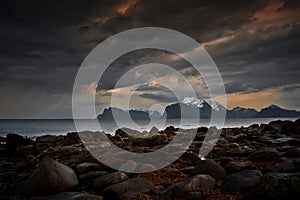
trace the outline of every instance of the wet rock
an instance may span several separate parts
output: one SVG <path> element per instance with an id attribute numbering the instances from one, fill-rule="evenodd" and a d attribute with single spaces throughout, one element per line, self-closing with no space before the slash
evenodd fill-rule
<path id="1" fill-rule="evenodd" d="M 282 198 L 286 199 L 290 197 L 294 197 L 300 194 L 300 173 L 279 173 L 273 172 L 275 173 L 268 173 L 263 176 L 262 181 L 259 188 L 258 187 L 258 192 L 263 196 L 270 198 L 277 199 L 282 199 Z"/>
<path id="2" fill-rule="evenodd" d="M 17 134 L 9 133 L 11 134 L 7 134 L 6 139 L 6 147 L 7 153 L 11 154 L 16 152 L 18 147 L 22 146 L 23 145 L 29 145 L 33 143 L 34 142 L 29 139 L 24 137 Z"/>
<path id="3" fill-rule="evenodd" d="M 150 136 L 158 134 L 159 130 L 157 127 L 154 126 L 149 130 L 149 134 Z"/>
<path id="4" fill-rule="evenodd" d="M 176 128 L 173 126 L 168 126 L 170 127 L 166 127 L 164 131 L 169 132 L 174 132 L 178 131 L 178 128 Z"/>
<path id="5" fill-rule="evenodd" d="M 245 162 L 229 162 L 226 167 L 226 171 L 230 174 L 238 172 L 249 169 L 253 169 L 254 167 L 251 165 Z"/>
<path id="6" fill-rule="evenodd" d="M 80 144 L 82 143 L 82 142 L 80 138 L 78 133 L 76 132 L 69 132 L 71 133 L 67 133 L 67 135 L 64 140 L 63 143 L 63 145 Z"/>
<path id="7" fill-rule="evenodd" d="M 188 152 L 184 152 L 184 153 L 177 161 L 181 163 L 186 164 L 194 165 L 200 162 L 202 160 L 199 157 L 199 155 L 193 152 L 187 151 Z"/>
<path id="8" fill-rule="evenodd" d="M 122 138 L 131 138 L 133 137 L 128 134 L 128 133 L 121 129 L 117 129 L 119 130 L 116 130 L 115 134 L 115 138 L 119 138 L 117 137 Z"/>
<path id="9" fill-rule="evenodd" d="M 30 171 L 30 170 L 35 168 L 36 163 L 33 159 L 30 159 L 26 160 L 22 160 L 18 162 L 15 164 L 15 168 L 17 172 L 23 172 Z"/>
<path id="10" fill-rule="evenodd" d="M 130 178 L 124 173 L 120 172 L 112 172 L 114 173 L 107 174 L 100 177 L 95 180 L 93 186 L 96 192 L 100 194 L 101 194 L 104 189 L 109 186 L 115 184 L 122 182 Z"/>
<path id="11" fill-rule="evenodd" d="M 231 191 L 242 192 L 249 191 L 254 188 L 260 183 L 262 176 L 263 176 L 261 172 L 257 170 L 246 170 L 244 171 L 238 172 L 230 175 L 225 178 L 222 183 L 222 189 L 226 190 L 227 191 Z"/>
<path id="12" fill-rule="evenodd" d="M 192 169 L 193 171 L 195 167 L 193 166 L 189 166 L 187 167 L 182 170 L 184 172 L 182 173 L 188 174 L 192 174 Z"/>
<path id="13" fill-rule="evenodd" d="M 36 142 L 35 147 L 38 152 L 41 152 L 49 148 L 50 147 L 58 146 L 64 139 L 64 136 L 47 135 L 42 135 L 44 136 L 40 136 L 36 137 Z"/>
<path id="14" fill-rule="evenodd" d="M 264 149 L 255 151 L 248 156 L 248 159 L 252 161 L 266 161 L 275 160 L 279 158 L 279 154 L 276 150 L 272 148 L 267 148 L 269 149 Z"/>
<path id="15" fill-rule="evenodd" d="M 55 144 L 56 142 L 56 144 L 64 140 L 64 136 L 48 135 L 42 135 L 44 136 L 40 136 L 36 137 L 36 143 L 50 143 Z"/>
<path id="16" fill-rule="evenodd" d="M 54 195 L 50 196 L 46 198 L 40 199 L 43 200 L 101 200 L 104 199 L 100 196 L 94 195 L 89 194 L 85 192 L 64 192 Z"/>
<path id="17" fill-rule="evenodd" d="M 297 126 L 297 122 L 298 121 L 294 122 L 287 120 L 283 121 L 279 120 L 275 121 L 273 121 L 269 123 L 269 124 L 264 127 L 263 131 L 274 131 L 278 132 L 282 134 L 286 134 L 288 135 L 297 133 L 298 128 Z"/>
<path id="18" fill-rule="evenodd" d="M 96 179 L 104 175 L 110 173 L 107 171 L 93 171 L 79 175 L 79 179 L 81 183 L 90 183 L 94 181 Z"/>
<path id="19" fill-rule="evenodd" d="M 293 163 L 293 161 L 287 158 L 283 157 L 281 158 L 280 158 L 279 162 L 276 163 L 272 165 L 264 167 L 263 171 L 264 173 L 271 172 L 281 172 L 293 169 L 296 166 Z"/>
<path id="20" fill-rule="evenodd" d="M 95 171 L 100 169 L 100 165 L 97 163 L 81 163 L 76 166 L 76 171 L 80 174 L 81 174 L 91 171 Z"/>
<path id="21" fill-rule="evenodd" d="M 71 168 L 52 159 L 48 158 L 43 158 L 45 159 L 41 160 L 38 167 L 28 179 L 25 184 L 23 194 L 30 196 L 36 196 L 41 195 L 41 196 L 54 194 L 63 191 L 67 190 L 78 185 L 79 183 L 76 175 L 72 168 Z"/>
<path id="22" fill-rule="evenodd" d="M 194 169 L 191 170 L 192 174 L 207 174 L 211 176 L 216 179 L 221 179 L 225 177 L 226 176 L 226 172 L 225 169 L 214 161 L 210 159 L 205 159 L 207 160 L 202 160 L 196 165 Z"/>
<path id="23" fill-rule="evenodd" d="M 135 178 L 116 184 L 112 185 L 108 187 L 103 191 L 103 195 L 104 199 L 131 199 L 135 197 L 136 195 L 145 193 L 150 191 L 154 187 L 153 183 L 150 182 L 142 178 Z"/>
<path id="24" fill-rule="evenodd" d="M 25 156 L 30 155 L 32 155 L 34 152 L 34 145 L 30 144 L 28 145 L 23 145 L 18 147 L 17 150 L 18 152 Z"/>
<path id="25" fill-rule="evenodd" d="M 282 154 L 282 156 L 287 157 L 300 157 L 300 147 L 295 147 L 297 148 L 293 148 Z"/>
<path id="26" fill-rule="evenodd" d="M 133 143 L 133 145 L 140 146 L 152 147 L 157 145 L 161 145 L 165 143 L 167 139 L 167 135 L 165 134 L 158 134 L 147 138 L 142 138 L 136 139 Z"/>
<path id="27" fill-rule="evenodd" d="M 0 180 L 1 180 L 0 182 L 3 183 L 4 186 L 5 182 L 10 182 L 8 181 L 12 180 L 15 175 L 15 163 L 11 162 L 9 162 L 4 160 L 0 162 Z M 0 189 L 2 189 L 1 187 Z"/>
<path id="28" fill-rule="evenodd" d="M 171 199 L 199 199 L 200 196 L 202 191 L 207 190 L 214 188 L 215 184 L 216 184 L 216 180 L 210 176 L 205 174 L 206 175 L 198 175 L 194 176 L 187 180 L 182 182 L 179 182 L 169 187 L 164 191 L 162 192 L 161 196 L 162 198 Z"/>
<path id="29" fill-rule="evenodd" d="M 38 152 L 41 152 L 47 149 L 47 147 L 48 149 L 50 145 L 47 143 L 37 143 L 36 142 L 35 147 Z"/>

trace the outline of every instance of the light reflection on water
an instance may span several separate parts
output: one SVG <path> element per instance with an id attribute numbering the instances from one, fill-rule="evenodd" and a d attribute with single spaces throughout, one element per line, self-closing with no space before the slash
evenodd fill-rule
<path id="1" fill-rule="evenodd" d="M 4 136 L 9 133 L 16 133 L 21 135 L 32 136 L 48 134 L 54 134 L 58 135 L 76 131 L 73 119 L 16 119 L 0 119 L 0 136 Z M 256 124 L 267 123 L 271 121 L 278 120 L 289 120 L 294 121 L 298 118 L 244 118 L 242 119 L 226 119 L 224 127 L 233 127 L 248 126 L 252 124 Z M 104 131 L 113 134 L 118 127 L 111 121 L 101 121 L 101 129 L 94 124 L 92 120 L 87 119 L 79 120 L 80 126 L 82 130 L 77 130 L 80 131 L 88 130 L 93 131 Z M 200 124 L 184 124 L 179 128 L 193 128 L 201 126 L 209 126 L 209 119 L 201 119 Z M 149 126 L 145 121 L 144 125 L 137 127 L 128 127 L 132 129 L 137 129 L 140 131 L 150 130 L 153 126 Z M 166 124 L 162 128 L 172 125 L 176 127 L 180 124 L 180 120 L 175 119 L 171 120 Z M 137 124 L 143 124 L 142 120 L 141 122 Z"/>

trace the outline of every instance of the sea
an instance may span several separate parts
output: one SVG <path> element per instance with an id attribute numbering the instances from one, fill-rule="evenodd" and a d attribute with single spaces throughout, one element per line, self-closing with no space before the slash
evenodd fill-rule
<path id="1" fill-rule="evenodd" d="M 77 127 L 76 127 L 73 119 L 0 119 L 0 136 L 4 137 L 9 133 L 14 133 L 25 136 L 32 137 L 36 136 L 49 134 L 54 135 L 65 135 L 69 132 L 82 131 L 88 130 L 89 131 L 104 131 L 107 133 L 114 134 L 119 127 L 112 121 L 101 121 L 99 126 L 94 120 L 90 119 L 83 119 L 77 120 Z M 232 119 L 227 118 L 225 121 L 224 127 L 239 127 L 243 126 L 245 127 L 254 124 L 265 124 L 271 121 L 280 120 L 287 120 L 294 121 L 298 118 L 254 118 Z M 200 121 L 200 124 L 180 124 L 178 120 L 172 120 L 162 126 L 158 127 L 160 129 L 173 125 L 176 127 L 188 129 L 202 126 L 206 126 L 206 127 L 210 125 L 210 119 L 204 119 Z M 135 127 L 128 127 L 136 130 L 143 131 L 149 131 L 153 126 L 153 124 L 148 124 L 144 123 L 144 125 L 140 125 Z M 137 124 L 143 124 L 142 122 Z"/>

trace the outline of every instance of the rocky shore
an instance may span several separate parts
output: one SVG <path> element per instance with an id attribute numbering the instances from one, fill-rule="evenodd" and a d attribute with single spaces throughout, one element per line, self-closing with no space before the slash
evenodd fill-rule
<path id="1" fill-rule="evenodd" d="M 224 128 L 218 142 L 204 160 L 200 160 L 198 156 L 199 150 L 208 129 L 204 127 L 198 128 L 196 137 L 188 149 L 177 161 L 166 167 L 149 173 L 131 174 L 114 170 L 97 161 L 87 150 L 82 143 L 77 133 L 69 133 L 65 136 L 46 135 L 33 138 L 28 138 L 15 134 L 9 134 L 1 139 L 0 158 L 0 199 L 65 200 L 90 200 L 113 199 L 250 199 L 297 199 L 300 194 L 300 118 L 294 122 L 290 121 L 274 121 L 267 124 L 254 124 L 248 127 L 232 128 Z M 117 130 L 115 135 L 107 135 L 113 143 L 128 151 L 137 152 L 149 152 L 154 151 L 169 143 L 178 132 L 177 128 L 169 127 L 161 131 L 151 129 L 155 134 L 148 138 L 139 138 L 133 137 L 121 130 Z"/>

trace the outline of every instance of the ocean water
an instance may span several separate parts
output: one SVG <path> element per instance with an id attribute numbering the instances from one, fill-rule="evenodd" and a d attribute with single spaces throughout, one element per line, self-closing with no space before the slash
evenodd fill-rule
<path id="1" fill-rule="evenodd" d="M 35 136 L 47 134 L 61 135 L 65 135 L 69 132 L 89 130 L 92 131 L 104 131 L 113 134 L 119 127 L 115 125 L 112 121 L 101 121 L 101 126 L 96 125 L 94 120 L 85 119 L 79 120 L 80 129 L 77 131 L 74 122 L 72 119 L 0 119 L 0 136 L 5 136 L 9 133 L 14 133 L 19 134 L 25 136 Z M 249 119 L 226 119 L 224 127 L 233 127 L 248 126 L 252 124 L 256 124 L 267 123 L 271 121 L 278 120 L 289 120 L 294 121 L 298 118 L 251 118 Z M 182 124 L 180 128 L 193 128 L 201 126 L 209 126 L 209 119 L 204 119 L 198 124 Z M 152 129 L 152 125 L 146 125 L 148 124 L 135 127 L 128 127 L 134 129 L 141 131 L 148 130 Z M 161 129 L 174 124 L 175 127 L 179 127 L 179 120 L 173 120 L 158 128 Z"/>

